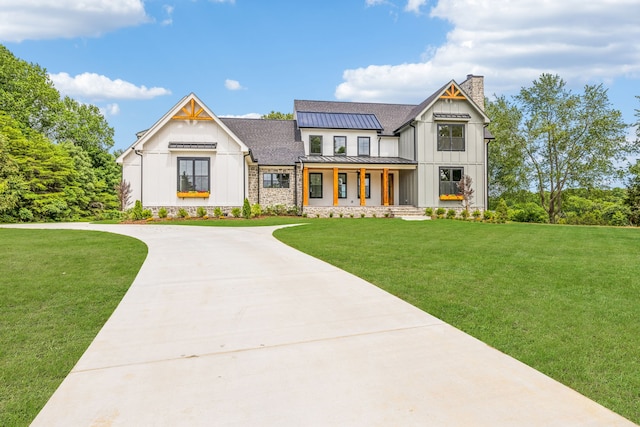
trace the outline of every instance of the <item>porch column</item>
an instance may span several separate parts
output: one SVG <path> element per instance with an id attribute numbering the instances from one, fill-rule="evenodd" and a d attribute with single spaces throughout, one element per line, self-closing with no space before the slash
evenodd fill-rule
<path id="1" fill-rule="evenodd" d="M 360 172 L 360 205 L 365 207 L 366 203 L 366 199 L 365 198 L 366 194 L 365 181 L 366 183 L 365 177 L 366 169 L 361 167 Z"/>
<path id="2" fill-rule="evenodd" d="M 338 206 L 338 168 L 333 168 L 333 204 L 334 206 Z"/>
<path id="3" fill-rule="evenodd" d="M 309 175 L 308 168 L 303 168 L 303 186 L 302 190 L 303 194 L 303 206 L 308 206 L 309 198 Z"/>
<path id="4" fill-rule="evenodd" d="M 382 184 L 383 190 L 383 206 L 389 206 L 389 169 L 384 167 L 383 172 L 383 180 Z"/>

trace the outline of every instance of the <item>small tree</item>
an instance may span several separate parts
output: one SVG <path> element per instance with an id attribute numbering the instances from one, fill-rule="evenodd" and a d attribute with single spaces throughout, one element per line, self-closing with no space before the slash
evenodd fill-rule
<path id="1" fill-rule="evenodd" d="M 250 203 L 247 198 L 245 198 L 243 204 L 242 212 L 242 216 L 246 219 L 252 218 L 251 217 L 251 207 Z"/>
<path id="2" fill-rule="evenodd" d="M 495 218 L 497 222 L 502 223 L 506 222 L 508 218 L 508 208 L 507 204 L 504 199 L 500 199 L 500 200 L 496 209 L 496 213 Z"/>
<path id="3" fill-rule="evenodd" d="M 125 180 L 121 180 L 118 184 L 115 185 L 115 188 L 121 211 L 124 211 L 128 205 L 131 199 L 132 190 L 130 183 Z"/>
<path id="4" fill-rule="evenodd" d="M 463 196 L 463 203 L 465 211 L 469 212 L 471 202 L 473 199 L 474 191 L 472 188 L 473 179 L 468 175 L 464 175 L 457 185 L 459 193 Z"/>

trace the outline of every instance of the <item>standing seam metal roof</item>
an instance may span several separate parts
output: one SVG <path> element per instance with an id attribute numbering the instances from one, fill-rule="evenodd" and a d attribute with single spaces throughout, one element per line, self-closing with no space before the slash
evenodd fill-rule
<path id="1" fill-rule="evenodd" d="M 298 111 L 296 115 L 299 128 L 320 128 L 343 129 L 376 130 L 381 132 L 383 128 L 374 114 L 350 113 L 308 112 Z"/>

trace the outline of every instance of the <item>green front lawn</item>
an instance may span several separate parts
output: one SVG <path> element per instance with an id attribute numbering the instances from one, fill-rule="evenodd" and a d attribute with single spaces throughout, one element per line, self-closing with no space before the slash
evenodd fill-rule
<path id="1" fill-rule="evenodd" d="M 239 226 L 273 225 L 306 222 L 305 226 L 280 229 L 275 235 L 284 242 L 353 273 L 369 281 L 549 375 L 637 423 L 640 418 L 640 229 L 473 223 L 446 220 L 411 222 L 392 219 L 310 219 L 281 217 L 261 220 L 173 221 L 193 225 Z M 0 425 L 28 425 L 78 359 L 132 282 L 146 254 L 146 246 L 135 239 L 104 233 L 55 230 L 0 230 Z"/>
<path id="2" fill-rule="evenodd" d="M 283 242 L 355 274 L 367 280 L 552 377 L 635 422 L 640 422 L 640 229 L 516 224 L 488 224 L 444 220 L 417 222 L 382 219 L 328 219 L 311 221 L 310 225 L 279 230 L 274 234 Z"/>
<path id="3" fill-rule="evenodd" d="M 147 254 L 147 248 L 142 242 L 128 237 L 106 233 L 65 230 L 34 230 L 0 229 L 0 426 L 26 426 L 31 422 L 78 360 L 113 311 L 132 282 Z"/>

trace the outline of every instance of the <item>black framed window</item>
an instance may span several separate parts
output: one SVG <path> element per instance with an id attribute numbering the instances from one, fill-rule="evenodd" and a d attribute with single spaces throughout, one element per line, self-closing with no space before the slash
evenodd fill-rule
<path id="1" fill-rule="evenodd" d="M 365 198 L 368 199 L 370 198 L 370 175 L 369 173 L 365 173 Z M 360 198 L 360 174 L 358 171 L 358 175 L 357 184 L 358 182 L 357 189 L 357 197 Z"/>
<path id="2" fill-rule="evenodd" d="M 464 173 L 464 168 L 446 167 L 440 167 L 439 170 L 440 179 L 439 190 L 440 195 L 453 195 L 459 193 L 458 182 L 461 180 Z"/>
<path id="3" fill-rule="evenodd" d="M 319 136 L 315 135 L 317 136 L 310 136 L 310 155 L 322 155 L 323 136 Z"/>
<path id="4" fill-rule="evenodd" d="M 334 155 L 337 156 L 342 156 L 346 155 L 346 144 L 347 140 L 346 136 L 334 136 Z"/>
<path id="5" fill-rule="evenodd" d="M 369 156 L 370 154 L 370 137 L 358 137 L 358 156 Z"/>
<path id="6" fill-rule="evenodd" d="M 347 174 L 345 173 L 338 173 L 338 198 L 347 198 Z"/>
<path id="7" fill-rule="evenodd" d="M 438 124 L 438 151 L 465 151 L 465 124 Z"/>
<path id="8" fill-rule="evenodd" d="M 263 188 L 290 188 L 290 174 L 286 173 L 263 173 Z"/>
<path id="9" fill-rule="evenodd" d="M 323 177 L 322 173 L 309 173 L 309 198 L 323 198 Z"/>
<path id="10" fill-rule="evenodd" d="M 179 192 L 186 192 L 191 191 L 206 192 L 210 191 L 210 158 L 178 158 L 178 167 L 177 186 Z"/>

